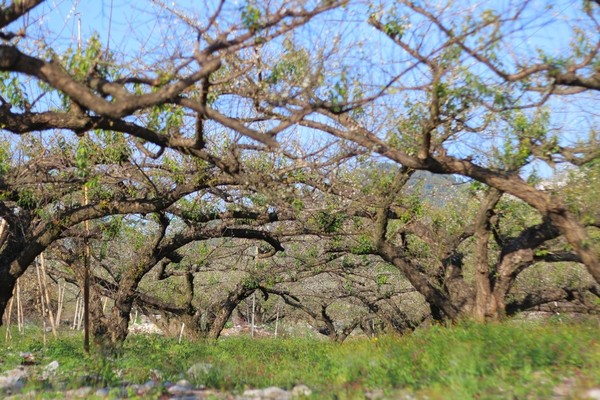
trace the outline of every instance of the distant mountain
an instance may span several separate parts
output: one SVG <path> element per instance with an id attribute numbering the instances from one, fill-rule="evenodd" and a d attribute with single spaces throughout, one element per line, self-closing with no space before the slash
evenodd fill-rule
<path id="1" fill-rule="evenodd" d="M 446 175 L 434 174 L 428 171 L 417 171 L 411 176 L 406 189 L 408 193 L 413 193 L 417 191 L 425 198 L 429 200 L 434 204 L 438 205 L 442 205 L 451 199 L 459 195 L 466 187 L 465 181 L 460 179 L 453 175 Z"/>

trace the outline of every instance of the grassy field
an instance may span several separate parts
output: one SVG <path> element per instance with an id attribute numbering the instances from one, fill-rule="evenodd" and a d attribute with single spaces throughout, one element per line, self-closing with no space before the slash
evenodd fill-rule
<path id="1" fill-rule="evenodd" d="M 497 398 L 502 399 L 551 398 L 554 390 L 568 379 L 570 383 L 568 398 L 577 398 L 589 388 L 600 387 L 600 337 L 598 324 L 526 323 L 511 323 L 485 325 L 467 324 L 451 327 L 435 327 L 402 337 L 386 336 L 375 339 L 354 338 L 341 345 L 312 339 L 275 339 L 227 338 L 214 342 L 181 343 L 160 337 L 131 336 L 125 343 L 123 356 L 116 359 L 102 357 L 98 352 L 87 356 L 82 352 L 81 335 L 65 332 L 56 340 L 48 338 L 45 347 L 39 330 L 31 330 L 22 335 L 13 332 L 13 339 L 0 350 L 0 373 L 16 367 L 22 360 L 21 352 L 31 352 L 39 363 L 39 368 L 56 359 L 60 364 L 57 382 L 63 388 L 73 388 L 85 384 L 101 386 L 118 385 L 122 381 L 144 383 L 158 370 L 161 381 L 175 381 L 184 377 L 196 384 L 239 394 L 243 389 L 273 386 L 289 388 L 302 382 L 313 390 L 312 398 L 363 399 L 365 392 L 376 391 L 384 398 L 400 398 L 403 394 L 418 398 L 443 399 Z M 204 363 L 212 365 L 191 379 L 186 374 L 187 368 L 197 363 Z M 43 384 L 32 382 L 26 389 L 40 389 Z"/>

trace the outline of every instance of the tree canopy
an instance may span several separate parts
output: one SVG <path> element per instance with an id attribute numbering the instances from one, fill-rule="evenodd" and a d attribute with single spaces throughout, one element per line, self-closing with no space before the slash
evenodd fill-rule
<path id="1" fill-rule="evenodd" d="M 217 337 L 236 308 L 255 291 L 279 299 L 281 305 L 307 316 L 312 325 L 335 340 L 342 340 L 356 327 L 378 320 L 389 329 L 409 330 L 426 320 L 495 319 L 553 302 L 566 301 L 597 313 L 600 278 L 600 218 L 597 197 L 600 145 L 597 108 L 600 83 L 600 6 L 596 1 L 554 2 L 543 7 L 537 2 L 330 1 L 212 2 L 200 4 L 151 0 L 143 11 L 115 2 L 126 19 L 113 18 L 112 7 L 93 34 L 74 37 L 75 15 L 83 5 L 74 2 L 63 27 L 52 24 L 65 8 L 42 0 L 2 2 L 0 49 L 0 313 L 4 313 L 16 282 L 42 252 L 52 256 L 54 274 L 79 285 L 83 247 L 88 248 L 95 294 L 111 297 L 114 306 L 110 315 L 96 308 L 94 323 L 98 338 L 110 332 L 110 342 L 123 341 L 134 304 L 188 321 L 200 336 Z M 578 279 L 557 278 L 536 284 L 526 281 L 530 270 L 556 277 L 560 265 L 583 266 Z M 224 295 L 203 299 L 198 288 L 225 275 Z M 177 299 L 166 295 L 172 279 L 185 283 Z M 343 303 L 361 310 L 346 319 Z"/>

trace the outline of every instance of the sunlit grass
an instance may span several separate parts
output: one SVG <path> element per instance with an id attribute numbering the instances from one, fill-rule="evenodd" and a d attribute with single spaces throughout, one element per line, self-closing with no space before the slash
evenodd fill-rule
<path id="1" fill-rule="evenodd" d="M 87 356 L 83 353 L 80 334 L 62 333 L 58 341 L 48 338 L 44 347 L 39 330 L 22 335 L 13 332 L 13 338 L 0 352 L 2 371 L 14 368 L 20 361 L 19 352 L 33 352 L 42 367 L 54 359 L 61 364 L 58 380 L 64 388 L 85 384 L 108 385 L 124 381 L 141 383 L 151 378 L 152 370 L 160 373 L 162 382 L 187 378 L 196 384 L 223 390 L 239 392 L 247 388 L 274 386 L 286 388 L 302 383 L 313 389 L 315 398 L 361 398 L 367 390 L 381 390 L 392 399 L 402 393 L 411 393 L 419 397 L 440 398 L 551 398 L 553 388 L 565 378 L 573 375 L 582 389 L 600 385 L 600 348 L 597 324 L 557 324 L 506 323 L 485 325 L 467 324 L 451 327 L 437 326 L 402 337 L 386 336 L 375 339 L 354 338 L 341 345 L 312 339 L 273 339 L 227 338 L 214 342 L 181 342 L 160 337 L 131 336 L 125 343 L 122 357 L 105 359 L 98 352 Z M 212 365 L 198 376 L 188 377 L 185 371 L 196 362 Z"/>

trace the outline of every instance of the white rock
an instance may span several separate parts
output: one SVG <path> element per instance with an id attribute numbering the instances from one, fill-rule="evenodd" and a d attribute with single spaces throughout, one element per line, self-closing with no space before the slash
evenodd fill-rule
<path id="1" fill-rule="evenodd" d="M 129 332 L 132 334 L 151 334 L 164 335 L 163 331 L 154 324 L 150 322 L 146 323 L 136 324 L 133 325 L 133 324 L 129 326 Z"/>
<path id="2" fill-rule="evenodd" d="M 600 400 L 600 388 L 595 388 L 587 391 L 583 397 L 583 398 L 587 399 L 596 400 Z"/>
<path id="3" fill-rule="evenodd" d="M 42 372 L 42 379 L 45 380 L 49 379 L 50 377 L 55 376 L 59 367 L 59 362 L 55 360 L 54 360 L 44 367 L 43 371 Z"/>
<path id="4" fill-rule="evenodd" d="M 292 390 L 292 398 L 298 398 L 307 397 L 311 395 L 312 394 L 312 390 L 307 386 L 302 384 L 297 384 L 299 385 L 294 386 Z"/>
<path id="5" fill-rule="evenodd" d="M 574 378 L 565 378 L 560 384 L 553 388 L 553 395 L 557 397 L 564 397 L 571 396 L 573 392 L 576 385 L 576 382 Z"/>

